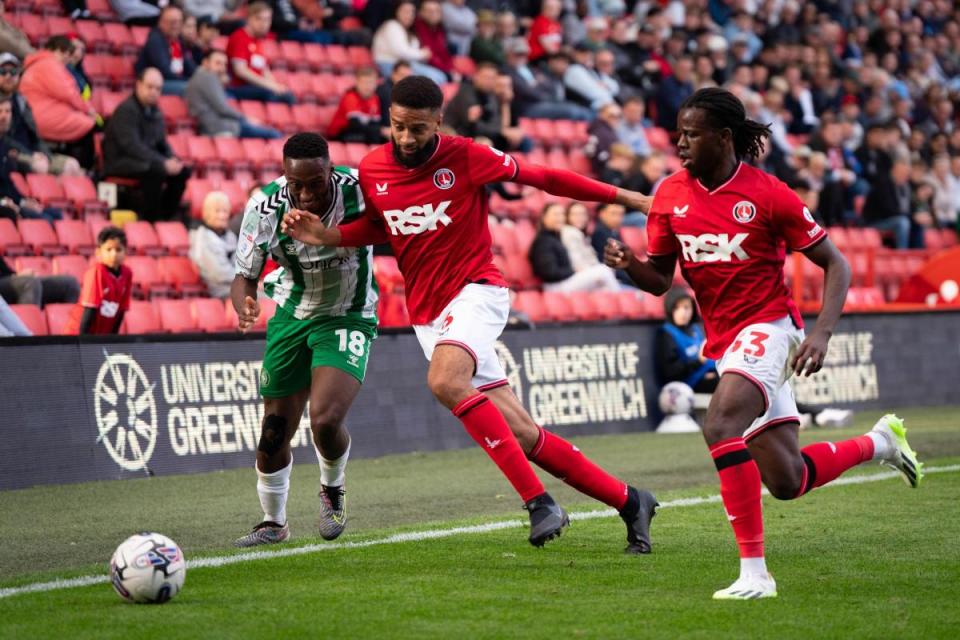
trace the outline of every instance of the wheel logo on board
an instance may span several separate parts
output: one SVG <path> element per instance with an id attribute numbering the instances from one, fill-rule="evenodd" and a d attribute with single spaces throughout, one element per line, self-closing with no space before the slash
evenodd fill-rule
<path id="1" fill-rule="evenodd" d="M 150 383 L 141 367 L 131 356 L 124 354 L 109 354 L 104 351 L 105 359 L 99 370 L 93 391 L 95 417 L 98 433 L 97 442 L 102 443 L 113 460 L 122 468 L 129 471 L 149 470 L 147 465 L 155 448 L 157 437 L 157 411 L 154 389 L 155 385 Z"/>
<path id="2" fill-rule="evenodd" d="M 517 362 L 509 348 L 503 342 L 498 340 L 495 344 L 495 351 L 505 371 L 507 381 L 518 398 L 523 398 L 522 387 L 522 381 L 520 373 L 521 366 Z"/>

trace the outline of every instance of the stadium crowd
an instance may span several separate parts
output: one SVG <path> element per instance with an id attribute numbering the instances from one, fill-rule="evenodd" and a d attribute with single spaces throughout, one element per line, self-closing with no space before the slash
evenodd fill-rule
<path id="1" fill-rule="evenodd" d="M 723 85 L 744 101 L 749 117 L 771 125 L 772 136 L 759 163 L 797 191 L 824 226 L 873 230 L 890 249 L 935 249 L 955 244 L 960 208 L 960 7 L 947 0 L 662 0 L 654 2 L 623 0 L 398 0 L 256 0 L 159 0 L 17 0 L 0 3 L 0 251 L 4 256 L 0 294 L 18 309 L 50 300 L 25 278 L 82 278 L 86 261 L 109 212 L 94 184 L 112 183 L 121 208 L 134 209 L 139 220 L 127 226 L 136 298 L 186 296 L 191 292 L 221 299 L 235 236 L 223 213 L 238 214 L 250 190 L 279 174 L 278 139 L 297 129 L 316 129 L 338 143 L 334 161 L 355 166 L 367 149 L 388 139 L 389 87 L 410 73 L 428 76 L 442 85 L 447 101 L 445 125 L 451 132 L 480 139 L 538 162 L 557 162 L 617 185 L 649 193 L 680 163 L 671 149 L 679 104 L 699 87 Z M 644 216 L 613 205 L 594 211 L 576 203 L 545 201 L 542 196 L 498 187 L 492 196 L 495 258 L 521 293 L 605 291 L 618 297 L 621 316 L 642 317 L 656 306 L 627 302 L 630 286 L 602 265 L 597 252 L 606 237 L 618 237 L 642 251 Z M 389 324 L 404 324 L 401 286 L 387 257 L 377 259 Z M 53 286 L 59 303 L 75 302 L 80 288 Z M 530 312 L 531 296 L 519 295 L 518 310 Z M 228 327 L 230 309 L 207 329 Z M 166 329 L 159 315 L 141 327 Z"/>

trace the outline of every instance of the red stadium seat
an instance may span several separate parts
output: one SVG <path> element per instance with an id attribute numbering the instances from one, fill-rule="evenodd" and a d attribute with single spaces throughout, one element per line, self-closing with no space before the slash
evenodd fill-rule
<path id="1" fill-rule="evenodd" d="M 515 222 L 514 231 L 516 239 L 517 248 L 517 252 L 526 258 L 529 252 L 530 247 L 536 234 L 536 229 L 533 223 L 528 220 L 519 220 Z"/>
<path id="2" fill-rule="evenodd" d="M 286 69 L 310 70 L 310 63 L 306 58 L 306 54 L 302 44 L 292 40 L 284 40 L 279 43 L 280 53 L 286 64 Z"/>
<path id="3" fill-rule="evenodd" d="M 645 230 L 637 227 L 625 226 L 619 229 L 624 242 L 633 252 L 641 257 L 646 254 L 647 240 L 647 235 Z"/>
<path id="4" fill-rule="evenodd" d="M 197 328 L 202 331 L 210 333 L 230 331 L 233 327 L 228 323 L 225 305 L 224 301 L 216 298 L 195 298 L 191 300 L 193 312 Z M 228 299 L 225 304 L 233 307 Z"/>
<path id="5" fill-rule="evenodd" d="M 118 91 L 123 91 L 132 89 L 134 85 L 135 81 L 134 63 L 131 59 L 118 56 L 109 56 L 104 59 L 104 70 L 111 79 L 114 89 Z"/>
<path id="6" fill-rule="evenodd" d="M 366 67 L 374 67 L 374 62 L 371 51 L 368 47 L 358 46 L 351 46 L 347 48 L 348 59 L 355 69 Z"/>
<path id="7" fill-rule="evenodd" d="M 340 45 L 326 45 L 325 50 L 326 58 L 327 62 L 333 70 L 341 72 L 347 72 L 352 70 L 352 65 L 349 56 L 345 47 Z"/>
<path id="8" fill-rule="evenodd" d="M 539 280 L 533 272 L 532 267 L 526 254 L 517 253 L 505 256 L 507 272 L 505 275 L 512 288 L 519 290 L 535 288 L 540 284 Z"/>
<path id="9" fill-rule="evenodd" d="M 124 93 L 107 90 L 98 90 L 93 95 L 99 97 L 100 105 L 99 113 L 106 118 L 110 117 L 114 112 L 119 104 L 128 97 Z"/>
<path id="10" fill-rule="evenodd" d="M 76 220 L 59 220 L 54 222 L 54 228 L 60 244 L 67 248 L 69 253 L 77 253 L 85 256 L 89 256 L 93 254 L 95 249 L 95 239 L 91 236 L 89 226 L 86 221 Z"/>
<path id="11" fill-rule="evenodd" d="M 239 103 L 239 109 L 246 117 L 259 122 L 267 122 L 267 115 L 266 108 L 263 102 L 250 100 L 241 100 Z"/>
<path id="12" fill-rule="evenodd" d="M 650 297 L 649 294 L 643 294 L 638 291 L 628 291 L 617 292 L 618 302 L 622 317 L 629 319 L 642 319 L 647 317 L 645 306 L 642 297 Z"/>
<path id="13" fill-rule="evenodd" d="M 396 259 L 392 256 L 375 256 L 373 260 L 374 262 L 374 273 L 381 292 L 394 293 L 402 293 L 404 290 L 404 280 L 402 275 L 399 270 Z"/>
<path id="14" fill-rule="evenodd" d="M 476 71 L 476 64 L 473 59 L 467 56 L 455 56 L 453 59 L 453 71 L 471 79 Z"/>
<path id="15" fill-rule="evenodd" d="M 161 297 L 168 296 L 173 293 L 173 288 L 169 282 L 165 280 L 159 269 L 157 259 L 151 256 L 144 256 L 130 255 L 125 260 L 125 265 L 131 269 L 133 276 L 134 292 L 138 297 L 145 298 L 157 296 Z"/>
<path id="16" fill-rule="evenodd" d="M 40 254 L 49 256 L 62 254 L 67 252 L 66 248 L 61 246 L 50 223 L 42 219 L 21 219 L 19 223 L 19 230 L 24 244 L 29 245 L 35 254 Z"/>
<path id="17" fill-rule="evenodd" d="M 325 67 L 328 63 L 325 47 L 318 44 L 309 43 L 303 45 L 303 51 L 304 59 L 314 71 L 318 71 Z"/>
<path id="18" fill-rule="evenodd" d="M 619 292 L 610 292 L 602 291 L 591 293 L 593 305 L 599 320 L 615 320 L 622 317 L 622 311 L 620 307 L 619 296 Z"/>
<path id="19" fill-rule="evenodd" d="M 128 248 L 131 253 L 141 255 L 163 255 L 165 251 L 161 244 L 153 226 L 149 221 L 134 221 L 126 224 L 123 229 L 126 234 L 128 243 Z"/>
<path id="20" fill-rule="evenodd" d="M 25 176 L 31 196 L 37 200 L 45 207 L 53 207 L 73 211 L 73 203 L 66 196 L 61 185 L 55 176 L 48 174 L 40 174 L 30 173 Z"/>
<path id="21" fill-rule="evenodd" d="M 19 231 L 13 221 L 7 218 L 0 218 L 0 253 L 7 255 L 23 255 L 31 253 L 31 247 L 24 242 Z"/>
<path id="22" fill-rule="evenodd" d="M 63 189 L 64 196 L 71 201 L 75 211 L 83 213 L 85 217 L 95 214 L 106 214 L 108 205 L 99 199 L 95 185 L 88 176 L 60 176 L 60 183 Z"/>
<path id="23" fill-rule="evenodd" d="M 543 295 L 540 291 L 519 291 L 517 294 L 513 304 L 513 308 L 518 311 L 527 314 L 531 321 L 536 323 L 549 321 L 551 318 L 544 304 Z"/>
<path id="24" fill-rule="evenodd" d="M 132 26 L 130 29 L 133 40 L 137 47 L 142 49 L 149 35 L 150 27 L 144 26 Z"/>
<path id="25" fill-rule="evenodd" d="M 78 20 L 73 23 L 73 29 L 80 37 L 86 45 L 88 50 L 109 52 L 111 49 L 111 44 L 108 37 L 100 23 L 94 20 Z"/>
<path id="26" fill-rule="evenodd" d="M 44 313 L 48 330 L 48 335 L 65 335 L 65 330 L 71 314 L 75 305 L 74 303 L 52 303 L 44 306 Z"/>
<path id="27" fill-rule="evenodd" d="M 326 128 L 320 126 L 318 114 L 318 108 L 316 104 L 304 103 L 306 104 L 296 104 L 291 109 L 292 118 L 297 127 L 306 130 L 321 130 Z"/>
<path id="28" fill-rule="evenodd" d="M 939 229 L 931 228 L 926 228 L 924 231 L 924 240 L 925 248 L 932 251 L 938 251 L 944 248 L 943 239 Z"/>
<path id="29" fill-rule="evenodd" d="M 116 53 L 127 56 L 134 55 L 139 49 L 128 26 L 122 23 L 110 22 L 104 22 L 102 25 L 106 38 L 113 46 Z"/>
<path id="30" fill-rule="evenodd" d="M 158 259 L 158 266 L 165 282 L 172 284 L 181 295 L 188 296 L 199 296 L 206 293 L 206 286 L 202 283 L 197 268 L 189 258 L 182 256 L 165 256 Z"/>
<path id="31" fill-rule="evenodd" d="M 14 304 L 9 306 L 34 336 L 43 336 L 48 335 L 49 331 L 46 318 L 43 312 L 38 306 L 31 304 Z"/>
<path id="32" fill-rule="evenodd" d="M 251 138 L 245 138 L 240 141 L 243 148 L 245 158 L 253 164 L 253 166 L 261 170 L 269 168 L 279 170 L 281 166 L 281 158 L 273 158 L 269 156 L 266 140 Z"/>
<path id="33" fill-rule="evenodd" d="M 193 130 L 194 124 L 189 112 L 187 102 L 179 96 L 165 95 L 160 97 L 158 105 L 168 129 L 177 131 L 184 130 Z"/>
<path id="34" fill-rule="evenodd" d="M 496 225 L 491 225 L 490 229 L 493 240 L 493 246 L 494 252 L 505 256 L 520 253 L 517 243 L 514 224 L 498 224 Z"/>
<path id="35" fill-rule="evenodd" d="M 559 322 L 572 322 L 578 320 L 578 316 L 568 295 L 563 293 L 545 291 L 543 294 L 543 302 L 549 316 L 552 319 Z"/>
<path id="36" fill-rule="evenodd" d="M 232 137 L 220 136 L 212 138 L 215 151 L 220 160 L 235 171 L 239 169 L 251 169 L 254 163 L 246 157 L 245 151 L 240 139 Z"/>
<path id="37" fill-rule="evenodd" d="M 945 228 L 941 230 L 942 240 L 944 248 L 951 248 L 957 246 L 960 240 L 956 231 L 952 229 Z"/>
<path id="38" fill-rule="evenodd" d="M 410 322 L 404 295 L 400 294 L 382 293 L 378 305 L 378 314 L 380 326 L 388 328 L 410 326 Z"/>
<path id="39" fill-rule="evenodd" d="M 154 224 L 155 230 L 161 246 L 165 248 L 169 254 L 176 255 L 188 255 L 190 247 L 190 241 L 187 229 L 180 221 L 161 221 Z"/>
<path id="40" fill-rule="evenodd" d="M 603 319 L 603 315 L 597 307 L 595 301 L 594 297 L 598 292 L 574 292 L 566 295 L 572 307 L 573 311 L 577 319 L 583 321 L 592 322 Z"/>
<path id="41" fill-rule="evenodd" d="M 131 303 L 130 308 L 125 314 L 121 332 L 132 335 L 136 335 L 162 332 L 162 328 L 157 309 L 151 301 L 133 300 Z"/>
<path id="42" fill-rule="evenodd" d="M 651 127 L 646 129 L 646 133 L 647 139 L 652 148 L 664 152 L 671 153 L 673 150 L 673 146 L 668 132 L 664 129 L 657 127 Z"/>
<path id="43" fill-rule="evenodd" d="M 75 277 L 78 282 L 82 283 L 86 272 L 90 264 L 90 260 L 84 256 L 76 255 L 64 255 L 60 256 L 55 256 L 52 260 L 52 270 L 54 275 L 67 275 Z"/>
<path id="44" fill-rule="evenodd" d="M 259 300 L 261 311 L 260 315 L 254 325 L 254 330 L 263 331 L 266 329 L 267 323 L 275 314 L 277 305 L 272 299 L 264 297 Z"/>
<path id="45" fill-rule="evenodd" d="M 218 154 L 212 137 L 202 136 L 189 136 L 187 140 L 188 157 L 203 168 L 206 171 L 223 171 L 225 164 Z"/>
<path id="46" fill-rule="evenodd" d="M 287 133 L 293 133 L 300 129 L 301 125 L 294 120 L 290 106 L 284 103 L 267 103 L 265 107 L 266 109 L 266 124 Z"/>
<path id="47" fill-rule="evenodd" d="M 192 301 L 187 299 L 179 300 L 168 299 L 157 301 L 156 306 L 158 310 L 161 328 L 166 331 L 173 333 L 183 333 L 196 332 L 198 329 L 193 313 L 193 308 Z"/>
<path id="48" fill-rule="evenodd" d="M 31 273 L 40 277 L 45 277 L 53 274 L 50 258 L 43 256 L 22 256 L 15 259 L 14 264 L 14 268 L 17 273 Z"/>
<path id="49" fill-rule="evenodd" d="M 50 35 L 49 28 L 46 20 L 40 15 L 26 13 L 28 14 L 21 14 L 15 22 L 19 22 L 19 27 L 34 46 L 38 45 Z"/>

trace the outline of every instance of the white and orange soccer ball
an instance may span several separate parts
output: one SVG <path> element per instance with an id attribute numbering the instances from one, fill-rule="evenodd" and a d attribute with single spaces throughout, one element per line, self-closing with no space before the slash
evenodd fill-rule
<path id="1" fill-rule="evenodd" d="M 118 546 L 110 562 L 110 577 L 113 588 L 124 600 L 137 603 L 163 603 L 173 598 L 181 589 L 184 583 L 186 571 L 186 564 L 182 551 L 173 540 L 159 533 L 143 532 L 130 537 Z"/>

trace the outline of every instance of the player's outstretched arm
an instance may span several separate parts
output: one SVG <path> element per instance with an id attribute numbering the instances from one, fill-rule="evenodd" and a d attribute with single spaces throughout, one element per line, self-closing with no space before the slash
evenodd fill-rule
<path id="1" fill-rule="evenodd" d="M 834 328 L 841 315 L 851 279 L 851 269 L 846 259 L 828 237 L 804 253 L 809 259 L 824 270 L 824 287 L 821 311 L 813 328 L 797 350 L 791 363 L 794 374 L 810 376 L 822 367 L 827 352 L 828 344 Z"/>
<path id="2" fill-rule="evenodd" d="M 254 279 L 249 279 L 237 273 L 231 286 L 231 301 L 238 316 L 238 329 L 245 334 L 255 323 L 260 313 L 260 307 L 257 301 L 257 293 L 258 281 Z"/>
<path id="3" fill-rule="evenodd" d="M 568 170 L 547 167 L 525 162 L 518 162 L 518 169 L 513 181 L 540 189 L 552 195 L 569 198 L 580 201 L 614 203 L 622 204 L 630 210 L 638 210 L 648 214 L 652 198 L 634 191 L 623 189 L 589 178 Z"/>
<path id="4" fill-rule="evenodd" d="M 604 261 L 606 265 L 616 269 L 623 269 L 639 288 L 655 295 L 661 295 L 667 291 L 672 284 L 675 268 L 676 254 L 650 256 L 648 260 L 644 261 L 638 260 L 629 247 L 623 243 L 611 238 L 604 249 Z"/>

